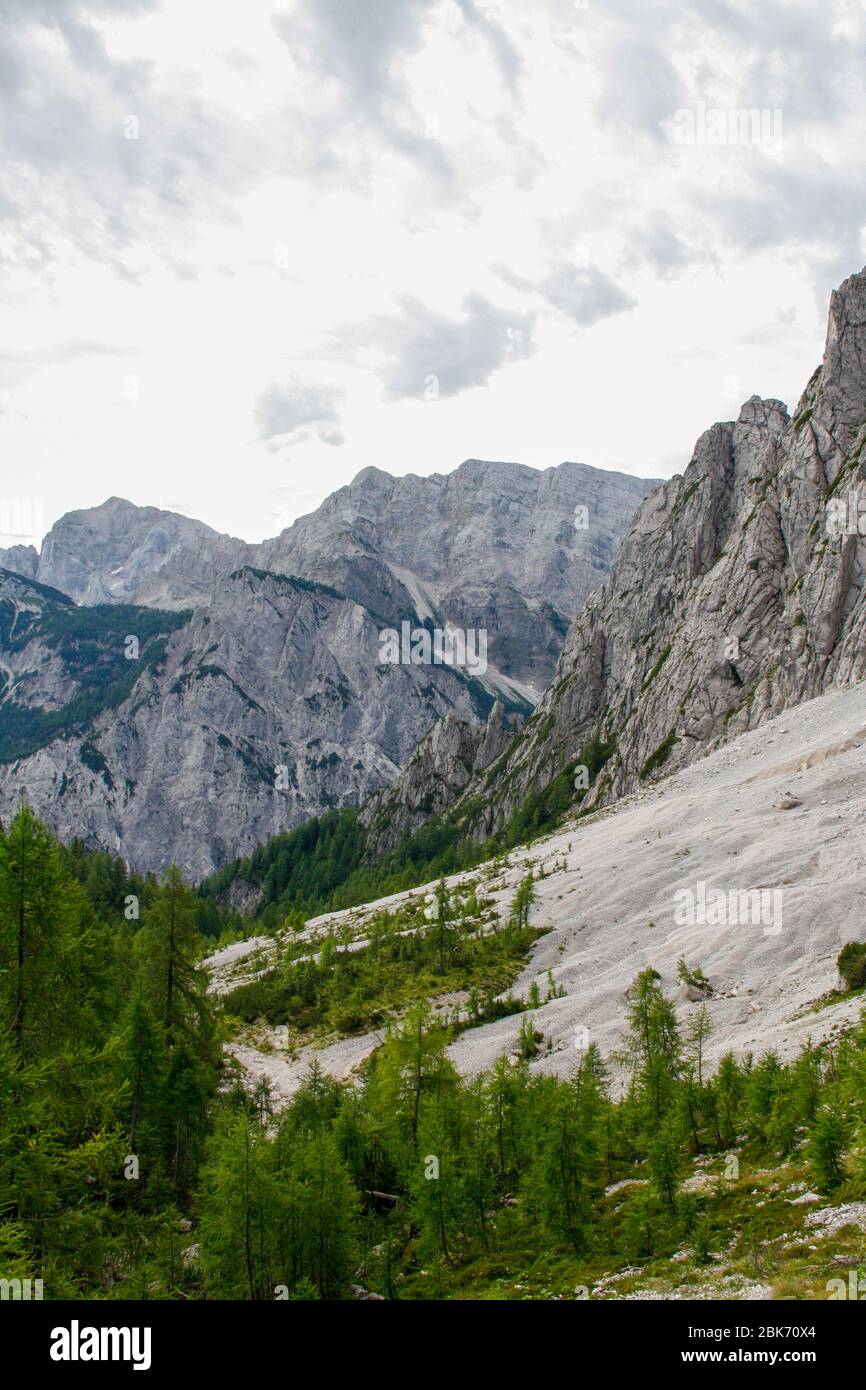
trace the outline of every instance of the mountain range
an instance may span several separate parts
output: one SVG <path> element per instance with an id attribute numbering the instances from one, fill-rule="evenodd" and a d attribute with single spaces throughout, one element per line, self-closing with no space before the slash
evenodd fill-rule
<path id="1" fill-rule="evenodd" d="M 852 276 L 832 295 L 824 355 L 792 413 L 778 400 L 751 396 L 735 420 L 715 424 L 700 437 L 685 472 L 659 484 L 569 463 L 547 470 L 469 460 L 450 475 L 395 477 L 370 467 L 273 540 L 249 546 L 190 519 L 117 500 L 60 519 L 41 549 L 0 553 L 0 757 L 0 815 L 8 815 L 22 789 L 60 834 L 117 850 L 137 868 L 155 869 L 172 860 L 199 877 L 323 811 L 360 806 L 368 859 L 383 855 L 430 823 L 447 819 L 452 835 L 482 841 L 501 832 L 536 797 L 593 811 L 686 764 L 789 707 L 863 678 L 866 562 L 866 271 Z M 406 633 L 429 642 L 434 632 L 485 633 L 485 661 L 475 667 L 407 656 Z M 404 633 L 400 659 L 382 656 L 387 632 Z"/>
<path id="2" fill-rule="evenodd" d="M 456 731 L 432 730 L 395 785 L 377 798 L 370 820 L 381 848 L 390 847 L 405 809 L 435 803 L 438 814 L 447 809 L 462 834 L 482 838 L 498 831 L 526 800 L 566 773 L 580 784 L 581 749 L 591 744 L 610 753 L 580 805 L 583 810 L 610 804 L 649 781 L 676 770 L 774 715 L 866 674 L 866 271 L 849 277 L 831 297 L 824 355 L 791 415 L 781 401 L 752 396 L 734 421 L 715 424 L 700 437 L 686 471 L 660 486 L 639 508 L 608 577 L 572 622 L 551 685 L 499 760 L 465 775 L 440 758 L 431 772 L 429 748 L 457 743 Z"/>
<path id="3" fill-rule="evenodd" d="M 21 791 L 61 835 L 119 852 L 138 869 L 157 869 L 174 860 L 190 875 L 202 876 L 265 839 L 327 809 L 358 804 L 394 781 L 424 735 L 441 718 L 454 713 L 469 724 L 529 714 L 552 675 L 571 619 L 608 571 L 634 510 L 657 483 L 570 463 L 542 471 L 515 464 L 469 461 L 448 475 L 394 477 L 370 467 L 275 539 L 255 546 L 215 532 L 197 520 L 113 498 L 98 508 L 67 514 L 51 529 L 39 553 L 24 546 L 0 554 L 0 816 L 9 816 Z M 485 633 L 485 661 L 471 666 L 382 662 L 382 633 L 421 631 Z"/>

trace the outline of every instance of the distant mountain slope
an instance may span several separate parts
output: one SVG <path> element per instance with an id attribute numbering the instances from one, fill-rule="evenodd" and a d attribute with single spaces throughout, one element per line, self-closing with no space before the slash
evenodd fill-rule
<path id="1" fill-rule="evenodd" d="M 0 763 L 24 759 L 55 740 L 67 740 L 88 727 L 100 715 L 123 704 L 139 677 L 161 662 L 167 638 L 187 621 L 188 613 L 167 613 L 125 605 L 84 609 L 75 605 L 64 593 L 0 569 Z M 102 760 L 89 743 L 80 744 L 81 759 L 102 766 Z M 126 637 L 135 632 L 138 653 L 133 661 L 126 656 Z"/>
<path id="2" fill-rule="evenodd" d="M 34 546 L 29 545 L 16 545 L 7 549 L 0 549 L 0 568 L 13 572 L 27 578 L 35 579 L 37 574 L 39 559 L 39 553 Z"/>
<path id="3" fill-rule="evenodd" d="M 592 591 L 606 578 L 619 544 L 639 503 L 658 486 L 657 482 L 568 462 L 542 471 L 514 463 L 468 460 L 451 474 L 395 477 L 371 466 L 326 500 L 316 512 L 301 518 L 261 551 L 267 569 L 307 575 L 333 584 L 361 602 L 369 603 L 377 565 L 384 565 L 408 588 L 420 616 L 461 628 L 484 628 L 488 631 L 489 659 L 500 671 L 539 693 L 550 680 L 569 622 Z"/>
<path id="4" fill-rule="evenodd" d="M 374 613 L 392 612 L 391 598 L 398 587 L 409 596 L 401 617 L 420 618 L 461 629 L 487 629 L 490 664 L 517 684 L 502 693 L 534 702 L 551 677 L 569 622 L 592 590 L 605 579 L 617 548 L 639 503 L 658 483 L 571 463 L 541 471 L 513 463 L 484 463 L 472 459 L 448 475 L 394 477 L 371 466 L 274 539 L 255 546 L 221 534 L 191 518 L 113 497 L 99 507 L 67 514 L 48 533 L 39 556 L 31 546 L 0 553 L 0 564 L 59 589 L 84 605 L 130 602 L 170 609 L 210 604 L 215 585 L 245 564 L 330 584 Z"/>
<path id="5" fill-rule="evenodd" d="M 199 606 L 209 600 L 214 581 L 248 561 L 250 549 L 244 542 L 218 533 L 199 521 L 152 507 L 140 507 L 114 496 L 99 507 L 68 513 L 59 520 L 45 538 L 34 577 L 64 591 L 83 605 L 130 602 L 168 608 Z"/>
<path id="6" fill-rule="evenodd" d="M 475 742 L 496 699 L 507 712 L 529 713 L 551 673 L 572 613 L 606 571 L 633 509 L 653 484 L 572 464 L 540 472 L 516 465 L 469 463 L 447 477 L 394 479 L 371 468 L 274 541 L 251 547 L 187 518 L 111 498 L 100 508 L 70 514 L 55 524 L 37 560 L 27 549 L 8 554 L 37 577 L 7 573 L 0 588 L 12 614 L 0 634 L 0 818 L 9 814 L 23 785 L 37 811 L 61 833 L 121 852 L 138 869 L 157 869 L 174 859 L 190 875 L 204 876 L 269 838 L 333 808 L 356 806 L 393 782 L 429 728 L 448 715 Z M 470 631 L 479 660 L 473 668 L 386 658 L 383 633 L 409 631 Z M 498 717 L 485 746 L 503 748 L 513 733 Z M 136 658 L 124 655 L 128 636 L 139 642 Z"/>
<path id="7" fill-rule="evenodd" d="M 158 869 L 175 859 L 190 875 L 201 876 L 274 834 L 328 808 L 356 804 L 393 779 L 429 726 L 453 710 L 468 719 L 484 717 L 492 697 L 465 672 L 446 666 L 380 665 L 379 623 L 392 615 L 372 613 L 330 586 L 244 567 L 216 587 L 212 603 L 189 614 L 129 606 L 77 607 L 65 595 L 2 571 L 0 579 L 0 820 L 11 814 L 23 786 L 33 806 L 65 837 L 117 849 L 138 869 Z M 409 596 L 396 585 L 394 612 L 403 611 Z M 138 641 L 138 658 L 125 657 L 129 637 Z"/>

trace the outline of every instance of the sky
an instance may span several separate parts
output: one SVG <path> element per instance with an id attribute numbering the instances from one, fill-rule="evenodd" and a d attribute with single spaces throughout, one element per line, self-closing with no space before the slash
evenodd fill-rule
<path id="1" fill-rule="evenodd" d="M 185 513 L 252 542 L 274 534 L 371 464 L 395 474 L 449 472 L 465 458 L 509 459 L 542 469 L 569 459 L 649 477 L 683 471 L 699 434 L 755 393 L 795 403 L 823 350 L 829 290 L 864 264 L 866 5 L 859 0 L 250 0 L 0 0 L 0 528 L 0 546 L 33 539 L 65 512 L 116 496 Z"/>

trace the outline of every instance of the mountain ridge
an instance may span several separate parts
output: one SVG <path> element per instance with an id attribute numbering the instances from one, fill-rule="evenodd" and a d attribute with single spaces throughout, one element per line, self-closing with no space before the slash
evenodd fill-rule
<path id="1" fill-rule="evenodd" d="M 313 816 L 363 802 L 393 780 L 432 724 L 450 713 L 472 726 L 500 699 L 509 711 L 529 712 L 553 669 L 568 623 L 564 610 L 580 604 L 585 586 L 603 576 L 631 512 L 651 482 L 619 478 L 609 497 L 604 473 L 584 468 L 538 474 L 522 465 L 484 465 L 433 481 L 368 472 L 360 486 L 343 490 L 265 549 L 216 535 L 196 521 L 114 499 L 94 512 L 72 513 L 53 531 L 35 587 L 49 582 L 76 601 L 74 623 L 88 628 L 87 612 L 112 631 L 112 652 L 89 630 L 78 651 L 78 664 L 119 659 L 120 646 L 156 613 L 176 616 L 159 661 L 124 665 L 125 698 L 93 711 L 89 721 L 57 711 L 58 738 L 30 749 L 14 742 L 0 768 L 0 816 L 10 813 L 24 784 L 37 810 L 62 834 L 122 853 L 136 868 L 160 869 L 170 857 L 196 878 Z M 433 630 L 484 633 L 484 654 L 476 666 L 389 662 L 382 636 L 405 626 L 428 642 Z M 16 657 L 13 676 L 0 693 L 0 731 L 21 726 L 23 690 L 39 691 L 39 674 L 57 663 L 54 614 Z M 402 532 L 390 508 L 370 505 L 370 492 L 401 496 Z M 572 525 L 577 505 L 594 507 L 598 534 Z M 503 559 L 495 539 L 506 531 L 519 537 Z"/>
<path id="2" fill-rule="evenodd" d="M 570 627 L 552 680 L 522 732 L 498 763 L 466 781 L 450 810 L 465 832 L 481 840 L 499 831 L 524 800 L 570 769 L 577 774 L 580 747 L 590 737 L 616 748 L 587 794 L 585 809 L 611 803 L 662 771 L 674 771 L 733 736 L 834 685 L 856 682 L 866 675 L 866 398 L 866 271 L 850 276 L 831 297 L 824 356 L 790 416 L 783 402 L 752 396 L 734 421 L 714 424 L 700 436 L 686 471 L 664 483 L 640 505 L 605 584 L 593 593 Z M 396 808 L 404 794 L 400 780 L 385 795 Z M 437 784 L 450 781 L 447 771 L 437 768 Z M 423 785 L 412 792 L 416 803 L 424 800 Z M 852 530 L 851 512 L 861 519 Z"/>

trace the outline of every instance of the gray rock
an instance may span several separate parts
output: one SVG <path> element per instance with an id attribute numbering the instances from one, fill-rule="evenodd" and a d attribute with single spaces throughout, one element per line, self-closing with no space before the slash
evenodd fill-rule
<path id="1" fill-rule="evenodd" d="M 261 546 L 260 561 L 267 569 L 311 577 L 333 585 L 370 607 L 362 559 L 377 556 L 412 594 L 419 614 L 461 628 L 482 627 L 489 631 L 489 662 L 538 694 L 551 678 L 568 624 L 589 595 L 606 577 L 619 544 L 639 503 L 657 486 L 657 482 L 571 463 L 539 471 L 517 463 L 467 461 L 451 474 L 395 477 L 371 466 L 326 500 L 316 512 L 295 522 L 274 541 Z"/>
<path id="2" fill-rule="evenodd" d="M 410 821 L 455 795 L 473 772 L 488 766 L 510 742 L 500 711 L 486 726 L 483 720 L 495 699 L 527 712 L 552 671 L 569 619 L 607 567 L 631 514 L 652 483 L 570 464 L 540 472 L 517 465 L 469 462 L 447 477 L 400 479 L 370 468 L 275 540 L 257 548 L 218 534 L 198 521 L 114 499 L 97 508 L 61 518 L 44 542 L 35 585 L 0 575 L 0 607 L 10 618 L 0 629 L 0 701 L 55 711 L 73 710 L 85 674 L 45 620 L 25 643 L 13 631 L 18 610 L 38 614 L 54 602 L 38 584 L 60 589 L 84 605 L 130 603 L 192 614 L 166 641 L 164 658 L 145 663 L 130 695 L 81 725 L 71 715 L 56 739 L 0 766 L 0 818 L 12 813 L 23 785 L 35 809 L 65 838 L 77 837 L 121 854 L 138 869 L 159 869 L 174 860 L 190 875 L 202 875 L 317 813 L 362 802 L 394 782 L 422 738 L 443 717 L 451 722 L 420 757 L 400 805 Z M 489 629 L 488 670 L 476 676 L 444 666 L 379 665 L 380 632 L 404 621 Z M 439 795 L 419 790 L 429 758 L 451 760 Z M 588 507 L 588 529 L 573 526 L 577 505 Z M 100 639 L 97 616 L 94 661 L 111 657 Z"/>
<path id="3" fill-rule="evenodd" d="M 39 558 L 39 553 L 33 545 L 17 545 L 4 550 L 0 550 L 0 568 L 10 571 L 28 578 L 36 578 Z"/>
<path id="4" fill-rule="evenodd" d="M 447 809 L 460 795 L 474 775 L 485 770 L 510 747 L 514 729 L 505 725 L 503 703 L 496 701 L 485 725 L 452 714 L 435 724 L 418 745 L 395 785 L 378 793 L 362 809 L 361 820 L 368 832 L 367 853 L 371 859 L 395 847 L 406 834 L 411 834 L 433 816 Z"/>
<path id="5" fill-rule="evenodd" d="M 450 712 L 473 718 L 473 691 L 450 667 L 378 666 L 379 628 L 365 609 L 339 593 L 316 584 L 245 568 L 218 586 L 213 599 L 167 639 L 163 658 L 145 666 L 127 698 L 116 708 L 106 708 L 77 733 L 74 721 L 62 736 L 17 760 L 0 765 L 0 819 L 12 814 L 22 785 L 33 805 L 66 840 L 75 836 L 119 852 L 139 869 L 158 869 L 174 860 L 193 876 L 205 875 L 230 858 L 324 810 L 360 802 L 393 779 L 431 724 Z M 20 648 L 10 644 L 2 657 L 12 677 L 16 702 L 29 690 L 34 701 L 63 711 L 77 695 L 79 673 L 65 662 L 48 623 Z M 22 580 L 0 579 L 0 612 L 48 604 Z"/>
<path id="6" fill-rule="evenodd" d="M 134 603 L 169 609 L 197 606 L 209 601 L 215 579 L 228 574 L 248 561 L 250 548 L 242 541 L 218 534 L 202 522 L 151 507 L 140 507 L 115 496 L 97 508 L 69 513 L 62 517 L 45 537 L 34 578 L 64 592 L 81 604 Z"/>
<path id="7" fill-rule="evenodd" d="M 866 488 L 860 459 L 866 444 L 866 272 L 850 277 L 832 297 L 825 355 L 790 419 L 783 403 L 751 397 L 735 422 L 716 424 L 699 439 L 686 473 L 663 485 L 641 505 L 605 585 L 592 596 L 571 627 L 553 681 L 526 727 L 526 733 L 492 777 L 474 778 L 462 795 L 467 805 L 481 797 L 484 806 L 469 819 L 479 836 L 501 827 L 515 806 L 571 760 L 591 734 L 616 742 L 616 750 L 587 798 L 586 807 L 605 805 L 702 755 L 722 742 L 831 687 L 856 682 L 866 676 L 866 534 L 845 533 L 830 522 L 833 499 L 850 499 L 849 517 L 859 510 L 866 533 Z"/>

